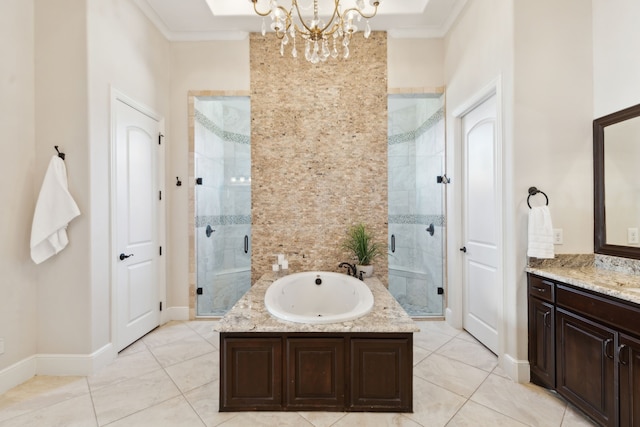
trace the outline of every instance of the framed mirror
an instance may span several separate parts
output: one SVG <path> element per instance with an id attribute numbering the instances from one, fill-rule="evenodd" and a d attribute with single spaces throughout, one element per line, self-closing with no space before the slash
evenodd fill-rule
<path id="1" fill-rule="evenodd" d="M 594 253 L 637 259 L 640 259 L 639 231 L 640 227 L 640 104 L 628 108 L 594 120 L 593 125 L 594 157 Z"/>

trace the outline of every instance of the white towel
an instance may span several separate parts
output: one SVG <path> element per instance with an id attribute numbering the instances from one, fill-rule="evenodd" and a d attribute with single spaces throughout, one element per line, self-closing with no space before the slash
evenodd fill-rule
<path id="1" fill-rule="evenodd" d="M 68 245 L 66 230 L 68 223 L 80 213 L 79 209 L 68 190 L 66 167 L 64 161 L 55 154 L 50 162 L 43 181 L 36 206 L 32 226 L 30 246 L 32 260 L 38 264 L 58 253 Z"/>
<path id="2" fill-rule="evenodd" d="M 547 206 L 534 206 L 529 211 L 528 234 L 528 247 L 527 256 L 532 257 L 546 259 L 550 259 L 554 258 L 553 229 L 550 212 Z"/>

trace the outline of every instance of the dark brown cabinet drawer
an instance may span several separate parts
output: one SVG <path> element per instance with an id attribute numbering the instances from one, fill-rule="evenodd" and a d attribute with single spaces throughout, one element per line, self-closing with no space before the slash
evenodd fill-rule
<path id="1" fill-rule="evenodd" d="M 529 275 L 528 280 L 528 290 L 530 295 L 536 298 L 546 301 L 551 302 L 555 302 L 554 287 L 554 282 L 534 275 Z"/>
<path id="2" fill-rule="evenodd" d="M 556 295 L 557 306 L 566 308 L 632 334 L 640 337 L 640 309 L 637 305 L 612 298 L 605 295 L 593 293 L 586 290 L 578 289 L 569 286 L 557 284 Z"/>

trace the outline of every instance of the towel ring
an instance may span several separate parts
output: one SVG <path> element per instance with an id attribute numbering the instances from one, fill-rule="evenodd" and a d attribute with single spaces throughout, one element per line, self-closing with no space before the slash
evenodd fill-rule
<path id="1" fill-rule="evenodd" d="M 530 187 L 528 190 L 529 195 L 527 198 L 527 204 L 530 209 L 531 209 L 531 206 L 529 202 L 530 197 L 535 195 L 537 194 L 543 194 L 546 200 L 546 204 L 548 207 L 549 201 L 549 200 L 546 194 L 540 190 L 539 190 L 535 187 Z"/>

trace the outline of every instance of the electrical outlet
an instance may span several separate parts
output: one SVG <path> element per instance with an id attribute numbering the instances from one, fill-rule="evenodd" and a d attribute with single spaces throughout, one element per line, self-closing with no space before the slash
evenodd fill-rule
<path id="1" fill-rule="evenodd" d="M 4 354 L 5 351 L 4 340 L 3 338 L 0 338 L 0 355 Z"/>
<path id="2" fill-rule="evenodd" d="M 563 244 L 563 230 L 561 229 L 553 229 L 553 244 L 555 245 L 559 245 Z"/>
<path id="3" fill-rule="evenodd" d="M 639 232 L 638 228 L 628 228 L 628 243 L 631 244 L 638 244 L 639 242 Z"/>

